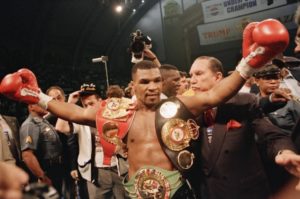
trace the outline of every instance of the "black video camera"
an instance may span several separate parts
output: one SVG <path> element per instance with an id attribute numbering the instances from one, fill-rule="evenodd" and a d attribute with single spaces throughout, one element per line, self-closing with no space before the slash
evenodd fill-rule
<path id="1" fill-rule="evenodd" d="M 60 197 L 58 193 L 55 189 L 54 187 L 46 185 L 47 184 L 41 183 L 31 183 L 24 188 L 23 193 L 23 199 L 59 199 Z"/>
<path id="2" fill-rule="evenodd" d="M 143 52 L 145 48 L 151 49 L 152 45 L 152 41 L 150 37 L 145 35 L 140 31 L 142 30 L 136 30 L 136 32 L 131 33 L 130 38 L 131 42 L 129 50 L 132 54 L 132 60 L 130 60 L 134 63 L 136 63 L 143 60 L 144 56 Z"/>

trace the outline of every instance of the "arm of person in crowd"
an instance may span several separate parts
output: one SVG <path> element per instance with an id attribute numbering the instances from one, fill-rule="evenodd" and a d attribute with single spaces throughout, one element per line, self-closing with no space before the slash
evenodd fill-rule
<path id="1" fill-rule="evenodd" d="M 252 125 L 257 136 L 257 142 L 260 146 L 261 154 L 262 158 L 266 158 L 275 162 L 279 165 L 283 166 L 287 171 L 296 177 L 300 179 L 300 156 L 296 154 L 296 149 L 291 139 L 288 135 L 284 133 L 267 118 L 262 115 L 257 113 L 259 111 L 256 106 L 252 106 L 252 115 L 256 115 L 252 122 Z M 300 190 L 300 182 L 295 189 Z"/>
<path id="2" fill-rule="evenodd" d="M 74 180 L 78 180 L 79 178 L 78 172 L 77 169 L 73 169 L 75 170 L 71 170 L 70 174 L 71 176 Z"/>
<path id="3" fill-rule="evenodd" d="M 17 167 L 13 165 L 2 162 L 0 162 L 0 198 L 5 199 L 21 199 L 22 197 L 22 187 L 27 183 L 29 178 L 27 174 L 24 171 Z"/>
<path id="4" fill-rule="evenodd" d="M 296 189 L 300 191 L 300 155 L 296 154 L 294 151 L 286 149 L 287 150 L 280 150 L 275 158 L 275 162 L 279 165 L 283 166 L 289 173 L 293 175 L 299 179 L 299 181 L 296 187 Z"/>
<path id="5" fill-rule="evenodd" d="M 291 96 L 292 94 L 290 89 L 286 88 L 279 88 L 275 90 L 274 91 L 269 97 L 269 101 L 273 103 L 274 102 L 287 102 L 288 100 L 292 100 L 292 96 Z"/>
<path id="6" fill-rule="evenodd" d="M 157 57 L 150 49 L 146 48 L 144 50 L 144 56 L 148 58 L 148 59 L 154 63 L 159 67 L 161 66 L 161 64 Z"/>
<path id="7" fill-rule="evenodd" d="M 52 184 L 51 180 L 47 177 L 45 172 L 42 169 L 37 159 L 32 150 L 29 149 L 22 152 L 22 158 L 25 163 L 30 170 L 39 180 L 40 181 L 45 183 L 49 185 L 53 185 Z"/>
<path id="8" fill-rule="evenodd" d="M 78 138 L 78 134 L 72 134 L 69 136 L 68 137 L 67 141 L 68 149 L 70 157 L 71 172 L 70 173 L 71 177 L 75 180 L 77 180 L 79 179 L 79 175 L 77 170 L 78 166 L 77 159 L 79 153 Z"/>
<path id="9" fill-rule="evenodd" d="M 278 109 L 279 109 L 286 105 L 287 101 L 292 99 L 290 93 L 291 95 L 291 91 L 288 89 L 284 88 L 281 88 L 277 89 L 270 95 L 268 97 L 264 97 L 260 98 L 259 103 L 260 107 L 262 108 L 263 112 L 267 114 L 275 111 Z"/>
<path id="10" fill-rule="evenodd" d="M 56 130 L 58 130 L 58 131 L 63 133 L 69 135 L 72 133 L 72 129 L 73 129 L 72 123 L 69 122 L 60 118 L 58 118 L 58 119 L 55 126 Z M 81 91 L 76 91 L 70 94 L 68 99 L 68 103 L 75 104 L 78 102 L 79 98 L 79 92 Z"/>

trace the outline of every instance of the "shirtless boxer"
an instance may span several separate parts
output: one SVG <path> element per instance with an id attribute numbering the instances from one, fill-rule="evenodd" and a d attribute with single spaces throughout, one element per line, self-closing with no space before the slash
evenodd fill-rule
<path id="1" fill-rule="evenodd" d="M 252 23 L 247 26 L 243 35 L 243 59 L 232 74 L 223 80 L 211 90 L 188 97 L 180 96 L 169 101 L 164 102 L 158 107 L 162 85 L 162 80 L 158 66 L 148 60 L 137 63 L 132 69 L 133 88 L 137 98 L 136 104 L 132 105 L 129 101 L 116 100 L 104 101 L 100 110 L 84 109 L 75 105 L 56 101 L 39 91 L 34 74 L 24 68 L 15 73 L 6 76 L 0 86 L 0 92 L 10 98 L 28 103 L 37 103 L 52 113 L 63 119 L 86 125 L 97 126 L 102 142 L 107 162 L 113 153 L 117 152 L 122 138 L 126 137 L 128 153 L 129 171 L 128 181 L 125 186 L 131 198 L 192 198 L 186 182 L 182 180 L 181 174 L 193 166 L 193 152 L 188 150 L 193 146 L 192 142 L 197 140 L 197 127 L 189 117 L 200 115 L 205 110 L 226 101 L 234 95 L 257 68 L 261 67 L 276 55 L 284 50 L 289 42 L 288 33 L 284 26 L 275 20 L 266 20 L 259 23 Z M 102 127 L 112 123 L 118 124 L 119 133 L 117 139 L 110 139 L 102 135 Z M 183 120 L 175 117 L 184 116 Z M 162 136 L 167 133 L 167 140 Z M 166 127 L 158 118 L 168 125 Z"/>

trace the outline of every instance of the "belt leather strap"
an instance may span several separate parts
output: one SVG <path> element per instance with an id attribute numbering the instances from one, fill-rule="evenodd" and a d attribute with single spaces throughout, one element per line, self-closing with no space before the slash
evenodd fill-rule
<path id="1" fill-rule="evenodd" d="M 194 120 L 194 116 L 178 98 L 173 97 L 166 100 L 162 101 L 156 111 L 156 119 L 155 124 L 156 128 L 157 136 L 162 148 L 173 164 L 180 172 L 183 176 L 187 178 L 193 175 L 191 172 L 196 170 L 196 166 L 195 162 L 200 159 L 199 127 Z"/>

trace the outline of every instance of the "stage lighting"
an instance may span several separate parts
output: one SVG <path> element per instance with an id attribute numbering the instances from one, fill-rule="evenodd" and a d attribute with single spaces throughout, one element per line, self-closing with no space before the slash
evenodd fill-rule
<path id="1" fill-rule="evenodd" d="M 122 12 L 123 8 L 121 5 L 117 5 L 115 9 L 116 12 L 118 13 Z"/>

